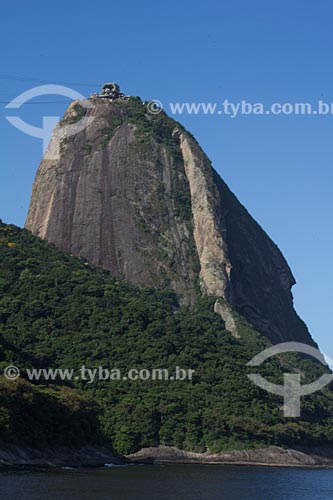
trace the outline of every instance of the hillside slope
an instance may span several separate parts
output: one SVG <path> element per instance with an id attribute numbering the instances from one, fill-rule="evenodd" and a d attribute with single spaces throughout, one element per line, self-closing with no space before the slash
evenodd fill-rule
<path id="1" fill-rule="evenodd" d="M 214 313 L 214 298 L 201 294 L 191 308 L 179 305 L 173 290 L 157 291 L 150 288 L 139 288 L 125 281 L 115 279 L 110 273 L 60 251 L 53 246 L 24 230 L 0 223 L 0 369 L 13 364 L 19 367 L 24 379 L 28 368 L 73 368 L 78 375 L 80 367 L 118 369 L 124 374 L 130 369 L 168 368 L 173 373 L 177 367 L 196 370 L 192 380 L 94 380 L 48 381 L 41 379 L 28 389 L 33 401 L 28 404 L 19 384 L 10 390 L 11 381 L 0 382 L 1 417 L 0 422 L 0 439 L 24 442 L 45 434 L 48 427 L 63 441 L 74 439 L 76 444 L 90 436 L 111 444 L 118 453 L 131 453 L 143 447 L 165 445 L 196 452 L 218 452 L 232 449 L 271 445 L 317 444 L 331 442 L 333 429 L 333 396 L 328 388 L 302 400 L 302 419 L 285 419 L 281 411 L 282 400 L 257 388 L 247 377 L 246 363 L 270 343 L 242 318 L 234 312 L 240 339 L 232 338 L 220 316 Z M 285 355 L 265 363 L 262 374 L 281 383 L 284 371 L 302 373 L 303 382 L 316 379 L 323 369 L 308 361 Z M 59 391 L 75 410 L 70 427 L 64 426 Z M 88 406 L 79 404 L 64 385 L 84 391 Z M 16 404 L 23 405 L 32 418 L 24 419 Z M 51 435 L 48 444 L 58 440 Z M 58 403 L 45 400 L 47 395 Z M 92 417 L 86 418 L 85 408 Z"/>

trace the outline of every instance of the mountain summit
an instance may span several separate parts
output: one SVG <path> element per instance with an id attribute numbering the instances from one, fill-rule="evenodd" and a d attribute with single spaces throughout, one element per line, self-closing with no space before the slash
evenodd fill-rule
<path id="1" fill-rule="evenodd" d="M 313 344 L 312 339 L 305 325 L 294 310 L 291 288 L 296 283 L 289 266 L 278 248 L 237 199 L 211 165 L 210 161 L 192 135 L 162 111 L 157 114 L 149 114 L 149 107 L 138 98 L 124 96 L 116 89 L 107 89 L 101 94 L 95 94 L 89 100 L 89 107 L 83 100 L 72 103 L 55 129 L 48 149 L 39 167 L 34 184 L 26 226 L 32 233 L 54 244 L 58 248 L 108 270 L 116 277 L 123 278 L 143 287 L 170 288 L 174 290 L 182 303 L 192 305 L 200 292 L 216 297 L 215 311 L 221 314 L 227 328 L 236 338 L 238 334 L 234 316 L 239 312 L 252 326 L 275 343 L 293 340 Z M 79 123 L 81 119 L 86 119 L 87 126 L 74 135 L 67 135 L 68 127 Z"/>

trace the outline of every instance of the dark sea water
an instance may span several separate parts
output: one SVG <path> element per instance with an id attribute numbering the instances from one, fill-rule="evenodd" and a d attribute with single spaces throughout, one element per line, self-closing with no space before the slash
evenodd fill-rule
<path id="1" fill-rule="evenodd" d="M 0 472 L 0 499 L 15 500 L 213 500 L 333 500 L 333 470 L 292 469 L 226 466 L 179 465 L 180 466 L 141 466 L 113 467 L 108 469 L 36 471 L 21 470 Z"/>

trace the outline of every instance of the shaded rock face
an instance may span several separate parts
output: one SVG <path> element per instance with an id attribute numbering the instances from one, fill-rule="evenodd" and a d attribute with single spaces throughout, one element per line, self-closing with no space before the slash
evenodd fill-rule
<path id="1" fill-rule="evenodd" d="M 295 282 L 287 263 L 277 247 L 238 201 L 212 167 L 207 157 L 193 137 L 178 124 L 164 114 L 149 115 L 146 108 L 139 99 L 132 98 L 125 102 L 91 99 L 92 109 L 87 109 L 79 102 L 72 104 L 55 130 L 47 152 L 39 167 L 34 185 L 26 226 L 32 233 L 51 242 L 61 249 L 109 270 L 117 277 L 122 277 L 140 286 L 174 289 L 183 303 L 193 304 L 199 290 L 217 298 L 215 309 L 224 319 L 233 335 L 237 337 L 236 325 L 232 317 L 232 307 L 240 313 L 257 329 L 275 343 L 291 340 L 313 343 L 307 328 L 294 311 L 291 288 Z M 66 128 L 83 118 L 88 119 L 89 124 L 75 135 L 66 136 Z M 60 151 L 58 159 L 52 159 L 56 150 Z"/>
<path id="2" fill-rule="evenodd" d="M 220 209 L 224 217 L 226 229 L 225 234 L 225 242 L 228 249 L 232 264 L 231 281 L 231 294 L 230 301 L 236 310 L 248 320 L 257 330 L 266 334 L 274 343 L 278 343 L 293 340 L 310 344 L 314 343 L 306 326 L 294 310 L 291 289 L 296 282 L 294 277 L 285 259 L 279 249 L 240 203 L 216 172 L 214 172 L 214 183 L 218 189 L 220 201 Z"/>

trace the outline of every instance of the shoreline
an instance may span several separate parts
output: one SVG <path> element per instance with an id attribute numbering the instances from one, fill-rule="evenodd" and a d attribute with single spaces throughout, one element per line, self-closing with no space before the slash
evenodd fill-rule
<path id="1" fill-rule="evenodd" d="M 307 469 L 333 469 L 333 447 L 325 446 L 321 448 L 310 448 L 286 449 L 274 446 L 249 450 L 236 450 L 214 454 L 208 452 L 202 453 L 189 452 L 172 447 L 164 446 L 145 448 L 124 457 L 117 454 L 108 446 L 94 445 L 88 445 L 77 448 L 71 448 L 63 446 L 57 446 L 40 449 L 27 446 L 23 446 L 0 443 L 0 469 L 33 468 L 55 469 L 62 468 L 97 468 L 132 465 L 219 465 L 247 467 L 251 466 L 256 467 Z"/>
<path id="2" fill-rule="evenodd" d="M 274 446 L 249 450 L 236 450 L 213 454 L 208 452 L 200 453 L 187 452 L 173 447 L 163 446 L 146 448 L 125 457 L 133 463 L 160 464 L 223 465 L 253 466 L 264 467 L 295 468 L 306 468 L 313 469 L 320 468 L 333 469 L 333 447 L 311 448 L 301 447 L 303 448 L 285 449 L 280 447 Z"/>
<path id="3" fill-rule="evenodd" d="M 71 467 L 75 468 L 82 467 L 102 467 L 106 464 L 121 465 L 125 465 L 129 463 L 127 459 L 117 454 L 109 447 L 105 445 L 86 445 L 79 448 L 72 448 L 64 446 L 52 446 L 40 449 L 34 447 L 22 445 L 23 446 L 4 443 L 0 443 L 0 469 L 18 467 L 54 468 Z"/>

